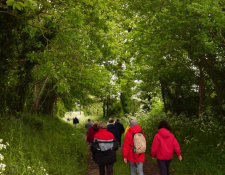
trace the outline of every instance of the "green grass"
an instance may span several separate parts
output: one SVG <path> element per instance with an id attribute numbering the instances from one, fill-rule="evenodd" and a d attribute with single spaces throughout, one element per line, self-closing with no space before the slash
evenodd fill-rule
<path id="1" fill-rule="evenodd" d="M 58 175 L 70 175 L 75 174 L 80 175 L 84 175 L 87 167 L 86 162 L 86 144 L 80 131 L 62 121 L 61 119 L 56 118 L 52 118 L 48 116 L 25 116 L 21 119 L 11 118 L 1 118 L 0 127 L 1 132 L 0 137 L 3 141 L 3 143 L 7 143 L 10 145 L 5 149 L 0 150 L 4 158 L 3 163 L 6 164 L 6 168 L 3 174 L 14 175 L 26 175 L 30 174 L 41 175 L 51 174 Z"/>
<path id="2" fill-rule="evenodd" d="M 130 174 L 129 165 L 130 164 L 125 164 L 123 160 L 123 158 L 121 150 L 119 150 L 115 153 L 117 153 L 117 161 L 114 165 L 113 168 L 114 166 L 113 170 L 114 168 L 114 174 L 117 175 L 128 175 Z"/>

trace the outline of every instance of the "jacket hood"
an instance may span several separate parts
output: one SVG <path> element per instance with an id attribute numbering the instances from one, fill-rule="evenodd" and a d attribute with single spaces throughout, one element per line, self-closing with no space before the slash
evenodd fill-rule
<path id="1" fill-rule="evenodd" d="M 95 130 L 98 130 L 97 124 L 95 124 L 91 127 Z"/>
<path id="2" fill-rule="evenodd" d="M 112 128 L 117 127 L 113 124 L 109 124 L 108 123 L 107 128 Z"/>
<path id="3" fill-rule="evenodd" d="M 167 138 L 171 136 L 171 135 L 170 131 L 165 128 L 160 128 L 162 129 L 159 129 L 157 133 L 162 137 Z"/>
<path id="4" fill-rule="evenodd" d="M 141 132 L 142 130 L 140 126 L 136 124 L 137 125 L 135 125 L 130 128 L 129 128 L 128 132 L 135 133 Z"/>

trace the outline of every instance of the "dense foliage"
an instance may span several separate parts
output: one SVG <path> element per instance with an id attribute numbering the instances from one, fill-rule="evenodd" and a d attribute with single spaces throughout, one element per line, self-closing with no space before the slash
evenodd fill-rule
<path id="1" fill-rule="evenodd" d="M 58 0 L 54 1 L 38 0 L 1 0 L 0 5 L 0 56 L 0 81 L 1 114 L 15 115 L 19 117 L 21 113 L 27 112 L 59 115 L 60 111 L 70 111 L 77 105 L 85 108 L 94 103 L 102 104 L 101 114 L 105 117 L 127 115 L 131 112 L 134 116 L 141 106 L 145 111 L 150 112 L 155 101 L 163 101 L 165 113 L 184 114 L 188 116 L 199 115 L 210 109 L 214 114 L 224 116 L 225 112 L 224 104 L 225 94 L 223 90 L 225 86 L 223 79 L 225 73 L 224 62 L 224 8 L 225 4 L 223 0 L 209 0 L 205 1 L 195 0 L 183 1 L 179 0 L 135 1 L 126 0 L 118 1 L 102 0 L 98 1 L 82 0 L 78 2 L 73 0 Z"/>
<path id="2" fill-rule="evenodd" d="M 182 1 L 178 0 L 170 1 L 147 1 L 127 1 L 127 11 L 132 13 L 135 22 L 131 25 L 133 34 L 130 43 L 132 42 L 132 47 L 130 47 L 130 53 L 135 56 L 134 62 L 136 62 L 140 80 L 144 81 L 140 89 L 146 93 L 150 93 L 152 98 L 155 97 L 154 92 L 157 92 L 156 95 L 158 97 L 158 90 L 161 89 L 161 97 L 164 103 L 164 109 L 166 113 L 171 112 L 179 114 L 184 113 L 191 115 L 200 115 L 208 109 L 213 111 L 220 115 L 224 115 L 224 85 L 223 77 L 225 72 L 224 63 L 224 5 L 224 1 L 216 1 L 212 0 L 202 1 L 194 0 Z"/>

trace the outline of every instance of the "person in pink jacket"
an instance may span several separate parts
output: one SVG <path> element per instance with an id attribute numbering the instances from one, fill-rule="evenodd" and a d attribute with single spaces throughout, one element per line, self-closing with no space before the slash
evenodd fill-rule
<path id="1" fill-rule="evenodd" d="M 161 175 L 169 175 L 169 168 L 173 155 L 173 151 L 175 151 L 180 161 L 182 160 L 181 152 L 179 144 L 175 137 L 170 131 L 170 127 L 167 121 L 163 120 L 159 123 L 158 127 L 158 131 L 154 138 L 152 145 L 150 154 L 153 160 L 154 159 L 156 155 L 157 160 Z"/>
<path id="2" fill-rule="evenodd" d="M 134 145 L 133 138 L 133 134 L 136 133 L 142 132 L 144 136 L 144 133 L 139 125 L 138 126 L 137 120 L 130 120 L 130 122 L 129 127 L 130 127 L 125 136 L 125 138 L 123 146 L 123 155 L 124 161 L 127 165 L 127 162 L 129 162 L 130 170 L 131 175 L 136 175 L 136 173 L 139 175 L 144 175 L 143 172 L 143 164 L 145 160 L 145 153 L 143 153 L 137 154 L 133 152 L 132 148 Z"/>

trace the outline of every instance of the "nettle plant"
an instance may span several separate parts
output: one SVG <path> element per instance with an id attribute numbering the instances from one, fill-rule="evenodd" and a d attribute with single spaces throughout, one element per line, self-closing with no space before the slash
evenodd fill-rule
<path id="1" fill-rule="evenodd" d="M 0 174 L 4 172 L 5 170 L 6 164 L 4 164 L 3 159 L 4 161 L 4 156 L 1 154 L 2 150 L 6 149 L 7 147 L 8 145 L 9 147 L 9 143 L 7 142 L 6 141 L 6 145 L 2 143 L 3 141 L 3 139 L 0 139 Z"/>

